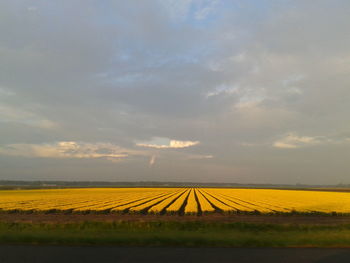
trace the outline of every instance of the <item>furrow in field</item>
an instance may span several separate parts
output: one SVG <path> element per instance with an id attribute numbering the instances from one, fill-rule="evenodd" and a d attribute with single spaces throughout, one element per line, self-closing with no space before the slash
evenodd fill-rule
<path id="1" fill-rule="evenodd" d="M 214 197 L 210 194 L 203 190 L 200 190 L 200 191 L 203 195 L 211 204 L 211 205 L 220 210 L 225 212 L 234 211 L 238 211 L 235 207 L 231 206 L 220 200 Z"/>
<path id="2" fill-rule="evenodd" d="M 69 209 L 73 209 L 73 211 L 85 211 L 90 210 L 88 211 L 100 210 L 104 207 L 109 207 L 114 206 L 119 203 L 127 201 L 129 199 L 126 197 L 117 197 L 119 198 L 115 198 L 107 200 L 100 200 L 100 202 L 92 204 L 88 204 L 84 206 L 78 207 L 76 206 Z"/>
<path id="3" fill-rule="evenodd" d="M 144 195 L 141 199 L 140 196 L 136 196 L 128 198 L 121 202 L 118 202 L 109 209 L 111 210 L 118 207 L 125 206 L 131 206 L 137 203 L 140 203 L 151 198 L 156 198 L 160 196 L 164 195 L 164 192 L 160 192 L 162 193 L 157 193 L 156 195 L 152 194 L 145 196 Z"/>
<path id="4" fill-rule="evenodd" d="M 196 190 L 196 194 L 200 205 L 201 211 L 202 213 L 213 212 L 215 211 L 215 209 L 210 203 L 197 188 Z"/>
<path id="5" fill-rule="evenodd" d="M 123 211 L 127 210 L 132 207 L 146 203 L 158 198 L 165 196 L 169 194 L 168 192 L 163 193 L 158 195 L 146 198 L 140 199 L 142 200 L 129 202 L 128 203 L 119 205 L 109 210 L 112 211 Z"/>
<path id="6" fill-rule="evenodd" d="M 253 201 L 250 202 L 242 199 L 240 198 L 234 197 L 230 195 L 226 194 L 220 194 L 230 199 L 239 202 L 244 203 L 253 207 L 257 207 L 256 211 L 257 210 L 261 212 L 270 212 L 285 211 L 289 212 L 289 209 L 282 207 L 277 206 L 268 204 L 257 200 L 253 202 Z"/>
<path id="7" fill-rule="evenodd" d="M 224 200 L 224 202 L 233 206 L 234 206 L 241 211 L 246 211 L 251 212 L 255 211 L 264 212 L 272 212 L 275 210 L 257 205 L 251 204 L 253 203 L 248 203 L 240 202 L 240 200 L 227 196 L 223 195 L 216 193 L 217 198 Z"/>
<path id="8" fill-rule="evenodd" d="M 42 211 L 45 210 L 70 210 L 76 207 L 78 207 L 83 206 L 81 207 L 87 206 L 92 204 L 96 204 L 102 202 L 102 200 L 90 199 L 82 202 L 72 203 L 70 200 L 70 203 L 67 199 L 67 203 L 64 203 L 60 202 L 59 204 L 55 203 L 49 201 L 45 204 L 36 205 L 34 210 Z"/>
<path id="9" fill-rule="evenodd" d="M 83 194 L 79 194 L 79 198 L 75 195 L 71 195 L 71 193 L 76 191 L 65 191 L 63 194 L 60 189 L 56 192 L 60 192 L 59 197 L 56 194 L 54 195 L 45 196 L 45 198 L 42 198 L 42 194 L 46 194 L 46 192 L 42 193 L 33 192 L 34 194 L 39 196 L 40 193 L 40 198 L 32 199 L 34 198 L 28 198 L 27 192 L 26 190 L 26 195 L 22 196 L 21 195 L 15 198 L 9 199 L 0 206 L 0 209 L 5 210 L 21 210 L 25 211 L 30 210 L 42 211 L 53 210 L 70 210 L 76 208 L 80 208 L 83 210 L 88 209 L 93 206 L 99 206 L 106 205 L 110 202 L 111 203 L 117 201 L 114 199 L 112 199 L 110 194 L 97 195 L 92 200 L 90 196 L 86 196 L 92 191 L 86 191 L 82 190 Z M 145 193 L 141 194 L 137 194 L 138 191 L 134 191 L 132 195 L 129 191 L 128 197 L 129 200 L 134 201 L 135 199 L 135 192 L 138 197 L 145 198 Z M 155 196 L 153 192 L 147 191 L 147 197 Z M 120 195 L 118 193 L 120 201 L 124 201 L 125 204 L 125 198 L 120 198 Z M 110 201 L 106 200 L 106 196 Z"/>
<path id="10" fill-rule="evenodd" d="M 349 208 L 350 201 L 350 197 L 348 194 L 344 196 L 338 193 L 331 193 L 319 192 L 287 190 L 267 189 L 226 189 L 227 195 L 231 195 L 247 202 L 248 201 L 257 205 L 268 207 L 278 212 L 307 212 L 311 213 L 318 212 L 348 212 L 350 209 L 346 209 L 347 205 Z"/>
<path id="11" fill-rule="evenodd" d="M 170 193 L 165 196 L 160 197 L 148 202 L 144 203 L 140 205 L 134 206 L 129 209 L 129 212 L 139 212 L 146 213 L 151 207 L 169 199 L 170 199 L 174 196 L 180 192 L 178 191 L 174 193 Z"/>
<path id="12" fill-rule="evenodd" d="M 122 196 L 120 195 L 113 198 L 109 198 L 108 200 L 100 200 L 98 203 L 94 204 L 88 204 L 84 206 L 78 207 L 73 207 L 71 208 L 75 210 L 73 211 L 91 210 L 94 208 L 111 205 L 109 206 L 115 206 L 121 203 L 125 204 L 127 202 L 135 200 L 140 200 L 143 198 L 147 198 L 151 196 L 154 196 L 154 193 L 153 195 L 149 193 L 145 194 L 135 194 L 129 193 Z"/>
<path id="13" fill-rule="evenodd" d="M 255 210 L 260 211 L 262 210 L 273 211 L 272 209 L 264 207 L 262 207 L 254 203 L 246 201 L 236 197 L 233 197 L 231 193 L 227 193 L 225 189 L 218 189 L 220 190 L 214 189 L 208 189 L 207 192 L 213 195 L 216 195 L 224 198 L 229 201 L 237 203 L 237 205 L 246 206 L 250 207 Z"/>
<path id="14" fill-rule="evenodd" d="M 96 202 L 92 202 L 88 203 L 83 206 L 71 205 L 63 207 L 61 208 L 63 209 L 75 211 L 75 212 L 90 211 L 96 210 L 97 208 L 106 206 L 114 204 L 119 201 L 121 202 L 126 200 L 124 199 L 126 198 L 120 198 L 118 199 L 114 198 L 107 201 L 105 200 L 100 200 Z"/>
<path id="15" fill-rule="evenodd" d="M 202 215 L 203 213 L 202 214 L 202 210 L 198 197 L 198 193 L 197 189 L 194 189 L 194 196 L 197 203 L 198 212 L 197 215 Z"/>
<path id="16" fill-rule="evenodd" d="M 177 193 L 172 197 L 168 198 L 157 204 L 151 207 L 148 211 L 149 213 L 153 213 L 160 214 L 164 211 L 174 202 L 183 194 L 187 191 L 187 189 L 185 190 L 181 190 L 181 192 Z"/>
<path id="17" fill-rule="evenodd" d="M 256 206 L 263 207 L 270 209 L 274 211 L 287 211 L 287 212 L 291 210 L 291 209 L 274 204 L 269 203 L 269 201 L 265 200 L 267 201 L 262 202 L 261 199 L 257 200 L 256 200 L 249 202 L 247 200 L 239 199 L 241 198 L 231 197 L 239 201 L 247 203 L 247 204 L 251 204 Z M 256 203 L 251 203 L 254 202 Z"/>
<path id="18" fill-rule="evenodd" d="M 232 202 L 237 203 L 244 207 L 246 207 L 251 210 L 254 211 L 258 211 L 264 213 L 276 212 L 276 208 L 275 210 L 274 207 L 270 206 L 267 205 L 267 206 L 256 203 L 246 201 L 238 198 L 234 198 L 230 196 L 220 195 L 227 200 L 229 200 Z"/>
<path id="19" fill-rule="evenodd" d="M 105 210 L 109 208 L 114 207 L 119 204 L 123 203 L 124 204 L 127 202 L 135 200 L 135 199 L 146 198 L 151 196 L 149 193 L 145 194 L 138 195 L 132 194 L 128 194 L 118 195 L 113 198 L 103 199 L 96 203 L 89 203 L 84 206 L 76 206 L 68 207 L 66 208 L 72 209 L 77 212 L 88 211 L 98 211 Z"/>
<path id="20" fill-rule="evenodd" d="M 118 198 L 120 199 L 113 200 L 107 203 L 107 202 L 103 204 L 89 208 L 89 210 L 98 211 L 107 211 L 119 205 L 125 205 L 126 202 L 131 204 L 133 204 L 128 201 L 132 200 L 136 200 L 135 199 L 139 201 L 141 199 L 137 199 L 141 196 L 139 195 L 135 196 L 135 194 L 130 194 L 126 197 L 125 195 L 123 198 Z M 143 199 L 152 197 L 156 197 L 157 195 L 148 192 L 146 197 L 145 196 L 145 194 L 141 195 L 145 198 Z M 143 200 L 142 198 L 141 200 Z"/>
<path id="21" fill-rule="evenodd" d="M 66 200 L 66 202 L 60 202 L 59 204 L 53 205 L 52 209 L 63 210 L 68 210 L 80 207 L 86 207 L 92 204 L 93 204 L 105 201 L 104 200 L 100 198 L 96 198 L 92 199 L 88 198 L 85 197 L 83 201 L 76 200 L 78 201 L 74 202 L 74 198 L 69 200 Z"/>
<path id="22" fill-rule="evenodd" d="M 89 210 L 92 208 L 110 205 L 111 207 L 115 207 L 116 200 L 119 206 L 121 202 L 132 202 L 148 197 L 154 197 L 166 190 L 164 189 L 137 189 L 133 188 L 131 189 L 74 189 L 34 191 L 29 190 L 19 191 L 21 193 L 14 196 L 12 190 L 6 197 L 5 192 L 0 192 L 0 197 L 5 196 L 5 200 L 0 207 L 1 210 L 21 210 L 25 211 L 32 210 L 38 211 L 61 210 L 71 210 L 75 208 L 80 208 L 83 210 Z M 39 198 L 32 198 L 35 196 Z"/>
<path id="23" fill-rule="evenodd" d="M 21 201 L 11 205 L 11 209 L 26 210 L 35 210 L 40 211 L 56 209 L 60 210 L 60 207 L 67 205 L 67 202 L 72 204 L 72 199 L 67 198 L 55 199 L 53 200 L 49 198 L 45 199 L 37 199 L 33 201 L 29 202 L 25 202 Z M 91 200 L 86 200 L 86 198 L 82 199 L 78 199 L 75 203 L 75 204 L 91 202 Z"/>
<path id="24" fill-rule="evenodd" d="M 57 202 L 52 201 L 54 200 L 48 200 L 47 203 L 50 203 L 50 207 L 51 209 L 62 210 L 68 210 L 80 207 L 86 207 L 98 204 L 112 200 L 112 199 L 109 195 L 109 197 L 98 196 L 94 198 L 88 197 L 83 197 L 84 200 L 80 200 L 78 199 L 77 198 L 76 203 L 74 198 L 68 199 L 63 202 L 64 201 Z M 38 209 L 42 209 L 43 205 L 38 205 L 37 207 Z"/>
<path id="25" fill-rule="evenodd" d="M 191 189 L 189 189 L 185 192 L 178 198 L 167 208 L 166 207 L 166 212 L 173 213 L 180 212 L 181 208 L 182 208 L 184 203 L 186 200 L 189 193 Z"/>

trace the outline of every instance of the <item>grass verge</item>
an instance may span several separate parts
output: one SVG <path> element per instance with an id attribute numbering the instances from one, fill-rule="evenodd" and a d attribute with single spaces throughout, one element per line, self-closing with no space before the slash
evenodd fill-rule
<path id="1" fill-rule="evenodd" d="M 197 246 L 208 247 L 350 247 L 350 225 L 322 226 L 261 224 L 243 223 L 183 222 L 91 222 L 56 224 L 42 223 L 0 223 L 0 244 L 44 244 L 77 245 L 111 245 L 134 246 L 182 246 L 193 247 Z"/>

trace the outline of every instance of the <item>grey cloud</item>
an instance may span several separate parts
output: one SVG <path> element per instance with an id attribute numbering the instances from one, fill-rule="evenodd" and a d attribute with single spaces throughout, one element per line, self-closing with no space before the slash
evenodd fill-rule
<path id="1" fill-rule="evenodd" d="M 155 137 L 162 137 L 201 142 L 198 146 L 158 153 L 150 148 L 146 155 L 123 163 L 106 164 L 101 160 L 89 160 L 97 166 L 88 173 L 90 178 L 100 170 L 109 181 L 127 178 L 147 180 L 215 180 L 211 174 L 218 174 L 217 180 L 248 182 L 312 182 L 319 179 L 318 171 L 336 167 L 337 176 L 331 177 L 322 171 L 322 182 L 337 183 L 346 179 L 347 163 L 334 157 L 348 153 L 347 145 L 332 143 L 309 147 L 299 147 L 297 153 L 288 150 L 279 156 L 281 149 L 271 147 L 273 142 L 281 140 L 292 130 L 298 138 L 322 135 L 337 142 L 336 136 L 347 138 L 350 94 L 349 85 L 350 37 L 348 33 L 349 23 L 348 15 L 350 7 L 348 1 L 280 1 L 246 2 L 206 1 L 191 0 L 171 1 L 144 1 L 136 4 L 130 1 L 76 1 L 13 1 L 0 3 L 0 109 L 7 109 L 0 112 L 0 142 L 2 146 L 14 144 L 53 144 L 58 141 L 77 141 L 89 143 L 110 143 L 122 148 L 136 150 L 135 141 L 148 141 Z M 31 163 L 22 156 L 20 168 L 15 168 L 13 158 L 2 156 L 0 162 L 4 167 L 3 178 L 20 177 L 27 166 L 32 170 L 28 178 L 34 178 L 36 170 L 45 179 L 45 169 L 38 167 L 51 161 L 36 159 Z M 57 179 L 61 171 L 70 174 L 72 179 L 84 178 L 86 170 L 78 167 L 85 160 L 72 160 L 68 159 L 56 161 Z M 309 164 L 304 163 L 301 156 L 307 156 L 311 151 L 314 156 Z M 151 171 L 144 171 L 149 165 L 151 156 L 155 156 Z M 329 150 L 334 151 L 334 156 L 326 159 Z M 65 162 L 69 163 L 68 168 L 61 168 Z M 243 144 L 260 146 L 249 148 Z M 121 172 L 113 176 L 114 170 Z"/>

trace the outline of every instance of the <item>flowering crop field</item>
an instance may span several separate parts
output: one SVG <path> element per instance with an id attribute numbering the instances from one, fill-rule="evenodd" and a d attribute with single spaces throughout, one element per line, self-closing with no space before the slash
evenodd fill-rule
<path id="1" fill-rule="evenodd" d="M 304 213 L 350 213 L 350 193 L 338 192 L 295 190 L 249 189 L 207 188 L 84 188 L 80 189 L 51 189 L 29 190 L 0 190 L 0 210 L 4 212 L 67 212 L 86 213 L 90 212 L 113 213 L 169 214 L 188 214 L 197 215 L 213 213 L 289 213 L 297 212 Z"/>

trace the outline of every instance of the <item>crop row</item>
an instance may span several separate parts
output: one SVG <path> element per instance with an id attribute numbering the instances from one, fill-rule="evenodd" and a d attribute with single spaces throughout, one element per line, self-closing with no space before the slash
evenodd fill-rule
<path id="1" fill-rule="evenodd" d="M 171 214 L 201 214 L 217 212 L 236 213 L 244 212 L 249 213 L 287 213 L 295 211 L 300 212 L 325 212 L 350 213 L 350 193 L 311 191 L 282 190 L 260 189 L 236 189 L 192 188 L 113 188 L 106 189 L 92 188 L 90 189 L 64 189 L 42 190 L 22 190 L 0 191 L 0 210 L 7 211 L 67 211 L 81 213 L 94 211 L 99 212 Z"/>

